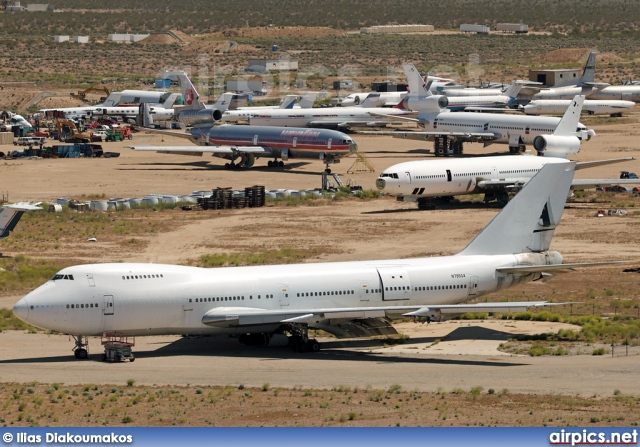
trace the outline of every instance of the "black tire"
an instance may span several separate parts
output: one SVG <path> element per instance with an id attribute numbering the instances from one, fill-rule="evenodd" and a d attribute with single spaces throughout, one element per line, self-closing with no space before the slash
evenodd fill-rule
<path id="1" fill-rule="evenodd" d="M 230 163 L 225 163 L 225 166 L 224 164 L 225 169 L 230 169 L 231 167 Z"/>
<path id="2" fill-rule="evenodd" d="M 269 160 L 268 163 L 268 167 L 273 167 L 273 161 Z"/>
<path id="3" fill-rule="evenodd" d="M 284 167 L 284 163 L 283 161 L 279 161 L 278 163 L 278 167 Z"/>
<path id="4" fill-rule="evenodd" d="M 318 341 L 314 339 L 312 339 L 308 341 L 307 346 L 309 351 L 312 352 L 316 352 L 320 351 L 320 345 Z"/>
<path id="5" fill-rule="evenodd" d="M 134 362 L 135 361 L 135 357 L 132 355 L 131 355 L 129 360 L 130 362 Z"/>
<path id="6" fill-rule="evenodd" d="M 132 135 L 128 135 L 127 138 L 127 139 L 132 140 L 133 136 Z"/>
<path id="7" fill-rule="evenodd" d="M 325 171 L 326 174 L 331 174 L 331 170 L 330 168 L 326 168 Z"/>
<path id="8" fill-rule="evenodd" d="M 78 349 L 75 351 L 77 359 L 87 359 L 88 357 L 88 353 L 86 349 L 80 348 L 82 349 Z"/>
<path id="9" fill-rule="evenodd" d="M 107 358 L 105 353 L 103 353 L 101 357 L 101 361 L 104 362 L 106 362 Z"/>

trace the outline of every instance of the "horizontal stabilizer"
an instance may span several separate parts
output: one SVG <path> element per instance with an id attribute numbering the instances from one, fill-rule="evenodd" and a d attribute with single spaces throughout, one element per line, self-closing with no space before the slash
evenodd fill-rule
<path id="1" fill-rule="evenodd" d="M 585 161 L 576 163 L 576 170 L 584 169 L 594 167 L 623 162 L 633 161 L 636 158 L 632 157 L 623 157 L 625 158 L 607 159 L 603 160 Z"/>
<path id="2" fill-rule="evenodd" d="M 560 273 L 567 273 L 573 271 L 577 268 L 610 265 L 615 265 L 626 264 L 626 261 L 613 261 L 609 262 L 578 263 L 565 264 L 532 266 L 520 266 L 497 268 L 496 271 L 500 273 L 549 273 L 553 274 Z"/>

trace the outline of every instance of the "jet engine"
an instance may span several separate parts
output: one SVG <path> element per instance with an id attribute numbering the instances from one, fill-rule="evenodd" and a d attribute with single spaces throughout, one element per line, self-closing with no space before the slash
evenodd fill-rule
<path id="1" fill-rule="evenodd" d="M 415 111 L 423 112 L 428 111 L 438 111 L 447 107 L 449 103 L 447 97 L 442 95 L 438 96 L 417 96 L 419 97 L 408 95 L 410 96 L 405 97 L 402 103 L 403 108 Z"/>
<path id="2" fill-rule="evenodd" d="M 539 156 L 567 158 L 568 154 L 574 154 L 580 152 L 580 141 L 577 136 L 540 135 L 533 139 L 533 145 Z"/>
<path id="3" fill-rule="evenodd" d="M 186 126 L 190 126 L 211 125 L 222 118 L 222 112 L 217 109 L 201 109 L 199 110 L 187 110 L 181 111 L 178 115 L 178 120 Z"/>

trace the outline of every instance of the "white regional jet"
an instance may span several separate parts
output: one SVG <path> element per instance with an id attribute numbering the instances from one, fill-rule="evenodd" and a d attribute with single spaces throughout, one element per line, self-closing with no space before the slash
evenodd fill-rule
<path id="1" fill-rule="evenodd" d="M 384 170 L 376 181 L 376 187 L 385 193 L 395 196 L 398 201 L 417 202 L 419 209 L 434 209 L 435 198 L 449 198 L 453 196 L 485 193 L 484 201 L 488 202 L 494 199 L 504 203 L 508 202 L 508 193 L 518 191 L 547 164 L 562 163 L 567 161 L 563 158 L 543 157 L 525 155 L 520 157 L 499 156 L 411 161 L 397 164 Z M 571 190 L 577 190 L 621 184 L 640 184 L 639 179 L 579 179 L 573 178 Z M 631 156 L 627 158 L 581 162 L 576 162 L 576 170 L 614 163 L 634 160 Z"/>
<path id="2" fill-rule="evenodd" d="M 623 111 L 628 111 L 635 106 L 635 102 L 631 101 L 615 100 L 595 100 L 585 99 L 583 106 L 582 112 L 589 114 L 608 114 L 613 117 L 618 117 L 622 116 Z M 563 114 L 572 102 L 570 99 L 560 99 L 556 100 L 533 100 L 520 109 L 527 115 L 553 114 Z"/>
<path id="3" fill-rule="evenodd" d="M 420 112 L 415 120 L 424 125 L 425 131 L 407 132 L 381 132 L 377 134 L 390 134 L 397 138 L 404 138 L 434 141 L 435 156 L 458 155 L 463 153 L 463 143 L 472 141 L 483 142 L 485 146 L 495 143 L 508 144 L 511 153 L 523 152 L 526 144 L 532 144 L 536 139 L 547 142 L 535 148 L 540 152 L 564 149 L 565 141 L 560 142 L 551 136 L 559 125 L 561 118 L 553 117 L 521 116 L 506 114 L 480 113 L 455 113 L 443 108 L 449 103 L 445 96 L 434 96 L 427 92 L 422 83 L 422 79 L 413 64 L 403 64 L 411 93 L 403 101 L 403 107 Z M 589 139 L 596 133 L 592 130 L 588 129 L 580 122 L 568 132 L 576 141 L 579 149 L 579 140 Z M 568 111 L 580 113 L 584 97 L 577 96 Z"/>
<path id="4" fill-rule="evenodd" d="M 353 337 L 395 333 L 389 319 L 413 316 L 439 320 L 452 315 L 471 311 L 496 312 L 522 310 L 529 307 L 554 305 L 546 302 L 511 302 L 460 304 L 498 290 L 589 264 L 563 264 L 560 253 L 549 250 L 553 233 L 561 217 L 574 173 L 574 162 L 565 161 L 545 166 L 463 251 L 453 256 L 326 263 L 218 268 L 205 268 L 171 265 L 124 263 L 82 265 L 62 269 L 49 280 L 16 303 L 12 310 L 19 319 L 36 326 L 72 335 L 76 339 L 75 354 L 77 358 L 87 358 L 87 336 L 96 336 L 108 330 L 130 335 L 190 334 L 236 334 L 247 344 L 267 343 L 276 334 L 291 334 L 290 341 L 298 351 L 321 349 L 316 340 L 308 338 L 308 328 L 322 329 L 339 337 Z"/>

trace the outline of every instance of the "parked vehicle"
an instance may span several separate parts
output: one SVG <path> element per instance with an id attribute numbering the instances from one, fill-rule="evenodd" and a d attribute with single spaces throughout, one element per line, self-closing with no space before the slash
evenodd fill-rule
<path id="1" fill-rule="evenodd" d="M 638 175 L 636 173 L 628 171 L 621 171 L 620 178 L 623 179 L 638 179 Z"/>
<path id="2" fill-rule="evenodd" d="M 45 141 L 45 137 L 21 137 L 19 138 L 13 142 L 14 145 L 27 146 L 40 146 L 44 145 Z"/>

